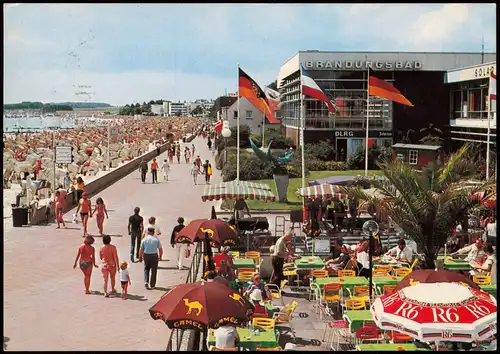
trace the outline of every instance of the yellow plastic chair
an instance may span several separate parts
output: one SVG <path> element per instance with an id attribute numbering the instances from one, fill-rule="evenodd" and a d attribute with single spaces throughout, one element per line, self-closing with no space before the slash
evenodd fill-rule
<path id="1" fill-rule="evenodd" d="M 253 268 L 241 268 L 237 269 L 238 274 L 239 273 L 244 272 L 249 272 L 254 273 L 257 271 Z"/>
<path id="2" fill-rule="evenodd" d="M 366 305 L 365 301 L 361 300 L 353 299 L 346 299 L 344 303 L 344 306 L 349 310 L 361 310 L 365 309 Z"/>
<path id="3" fill-rule="evenodd" d="M 412 269 L 408 268 L 404 267 L 406 268 L 399 268 L 394 270 L 394 275 L 397 276 L 404 277 L 411 273 L 412 271 Z"/>
<path id="4" fill-rule="evenodd" d="M 356 276 L 356 272 L 353 270 L 339 270 L 338 273 L 338 277 L 352 276 Z"/>
<path id="5" fill-rule="evenodd" d="M 314 278 L 324 278 L 328 277 L 328 271 L 326 270 L 314 270 L 311 272 L 311 276 Z"/>
<path id="6" fill-rule="evenodd" d="M 256 348 L 256 351 L 282 351 L 282 348 L 280 347 L 275 347 L 271 348 Z"/>
<path id="7" fill-rule="evenodd" d="M 384 285 L 383 288 L 383 293 L 386 294 L 390 293 L 395 291 L 397 287 L 397 285 Z"/>
<path id="8" fill-rule="evenodd" d="M 416 257 L 412 263 L 410 267 L 411 270 L 413 270 L 413 269 L 417 264 L 419 260 L 419 257 Z"/>
<path id="9" fill-rule="evenodd" d="M 370 302 L 369 293 L 370 286 L 354 286 L 352 294 L 349 288 L 347 288 L 348 292 L 350 296 L 350 299 L 352 299 L 365 302 L 365 303 Z"/>
<path id="10" fill-rule="evenodd" d="M 377 276 L 388 276 L 389 273 L 386 270 L 382 269 L 374 269 L 372 272 L 372 276 L 376 277 Z"/>
<path id="11" fill-rule="evenodd" d="M 261 257 L 261 253 L 257 251 L 247 251 L 245 254 L 245 258 L 254 259 L 256 264 L 259 264 L 260 262 Z"/>
<path id="12" fill-rule="evenodd" d="M 252 321 L 252 326 L 254 327 L 258 327 L 262 328 L 266 330 L 274 330 L 276 321 L 273 319 L 267 318 L 263 318 L 257 317 L 259 318 L 253 318 Z"/>
<path id="13" fill-rule="evenodd" d="M 475 284 L 480 285 L 490 285 L 492 280 L 490 276 L 488 275 L 474 275 L 472 279 Z"/>
<path id="14" fill-rule="evenodd" d="M 287 325 L 290 327 L 292 336 L 295 340 L 295 333 L 292 324 L 293 313 L 294 313 L 297 307 L 297 303 L 295 300 L 290 304 L 286 305 L 279 310 L 281 311 L 273 313 L 273 318 L 275 321 L 275 325 Z"/>
<path id="15" fill-rule="evenodd" d="M 238 347 L 228 348 L 220 348 L 213 346 L 212 346 L 210 350 L 211 351 L 239 351 L 239 348 Z"/>
<path id="16" fill-rule="evenodd" d="M 255 272 L 238 272 L 238 280 L 243 281 L 247 281 L 252 280 L 252 278 Z"/>
<path id="17" fill-rule="evenodd" d="M 238 251 L 229 251 L 229 253 L 232 257 L 237 259 L 238 258 L 240 257 L 240 252 Z"/>
<path id="18" fill-rule="evenodd" d="M 389 265 L 385 265 L 377 264 L 379 265 L 374 265 L 374 270 L 383 270 L 387 272 L 385 273 L 390 273 L 392 271 L 393 267 Z"/>
<path id="19" fill-rule="evenodd" d="M 283 306 L 284 306 L 284 302 L 282 297 L 281 294 L 282 291 L 287 284 L 288 282 L 287 280 L 283 280 L 281 283 L 280 287 L 274 284 L 267 284 L 268 289 L 271 297 L 272 299 L 281 300 Z"/>

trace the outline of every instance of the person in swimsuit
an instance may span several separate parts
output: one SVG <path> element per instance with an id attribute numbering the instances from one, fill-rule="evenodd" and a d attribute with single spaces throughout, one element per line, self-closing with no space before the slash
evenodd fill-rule
<path id="1" fill-rule="evenodd" d="M 82 178 L 80 177 L 79 176 L 76 180 L 76 186 L 77 184 L 76 191 L 76 202 L 77 202 L 81 199 L 84 192 L 85 184 Z"/>
<path id="2" fill-rule="evenodd" d="M 84 275 L 85 294 L 90 294 L 90 285 L 91 281 L 92 267 L 98 267 L 95 263 L 95 250 L 92 245 L 94 242 L 94 237 L 86 235 L 84 242 L 79 248 L 74 264 L 73 269 L 75 269 L 77 265 L 78 260 L 80 260 L 79 265 Z"/>
<path id="3" fill-rule="evenodd" d="M 60 226 L 61 221 L 63 225 L 66 229 L 66 227 L 63 216 L 64 197 L 63 197 L 61 191 L 56 191 L 55 196 L 55 201 L 54 206 L 55 210 L 54 212 L 57 223 L 57 227 L 59 230 Z"/>
<path id="4" fill-rule="evenodd" d="M 170 150 L 169 148 L 168 154 L 168 158 L 170 163 L 173 163 L 174 152 L 172 148 Z"/>
<path id="5" fill-rule="evenodd" d="M 94 211 L 90 215 L 91 218 L 93 214 L 96 214 L 96 220 L 99 231 L 101 236 L 103 235 L 103 228 L 104 216 L 109 219 L 109 218 L 106 207 L 104 203 L 102 198 L 98 197 L 96 201 L 96 205 Z"/>
<path id="6" fill-rule="evenodd" d="M 191 154 L 189 149 L 190 148 L 186 147 L 184 153 L 184 155 L 186 163 L 189 163 L 190 161 Z"/>
<path id="7" fill-rule="evenodd" d="M 121 271 L 120 273 L 120 277 L 122 289 L 122 296 L 121 296 L 124 300 L 128 298 L 128 286 L 131 285 L 131 281 L 128 269 L 127 270 L 128 264 L 127 262 L 122 262 L 120 266 Z"/>
<path id="8" fill-rule="evenodd" d="M 193 179 L 195 185 L 197 185 L 197 179 L 199 172 L 199 168 L 196 163 L 195 161 L 191 169 L 191 175 Z"/>
<path id="9" fill-rule="evenodd" d="M 180 151 L 180 147 L 177 147 L 176 154 L 177 160 L 180 165 L 180 157 L 181 153 Z"/>
<path id="10" fill-rule="evenodd" d="M 82 195 L 82 199 L 79 200 L 78 205 L 78 206 L 76 211 L 77 215 L 80 210 L 81 221 L 82 219 L 83 227 L 84 237 L 88 235 L 87 230 L 87 225 L 89 216 L 92 216 L 92 211 L 91 202 L 89 198 L 88 200 L 88 195 L 85 191 Z"/>
<path id="11" fill-rule="evenodd" d="M 192 152 L 192 156 L 196 155 L 195 154 L 195 146 L 193 142 L 192 146 L 192 150 L 191 148 Z"/>
<path id="12" fill-rule="evenodd" d="M 116 246 L 110 244 L 111 242 L 111 237 L 108 235 L 103 235 L 103 241 L 104 245 L 100 251 L 100 258 L 103 263 L 101 270 L 104 278 L 104 296 L 109 297 L 108 290 L 108 280 L 110 277 L 112 291 L 109 293 L 114 294 L 116 293 L 115 284 L 115 279 L 116 273 L 118 269 L 119 263 L 117 251 Z"/>
<path id="13" fill-rule="evenodd" d="M 157 174 L 158 168 L 159 167 L 157 162 L 156 159 L 157 158 L 154 158 L 151 165 L 152 181 L 153 184 L 158 183 L 159 183 L 158 180 Z"/>

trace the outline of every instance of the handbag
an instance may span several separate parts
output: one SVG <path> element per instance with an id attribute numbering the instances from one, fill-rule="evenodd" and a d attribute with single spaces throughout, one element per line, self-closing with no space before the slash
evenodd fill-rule
<path id="1" fill-rule="evenodd" d="M 185 258 L 189 258 L 191 254 L 191 252 L 190 248 L 186 248 L 185 251 Z"/>
<path id="2" fill-rule="evenodd" d="M 75 213 L 73 216 L 72 222 L 75 224 L 78 224 L 78 215 Z"/>
<path id="3" fill-rule="evenodd" d="M 207 170 L 207 173 L 210 177 L 212 174 L 212 169 L 210 165 Z"/>

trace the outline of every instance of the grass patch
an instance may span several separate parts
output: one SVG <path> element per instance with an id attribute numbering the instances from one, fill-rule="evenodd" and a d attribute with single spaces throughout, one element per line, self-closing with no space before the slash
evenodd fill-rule
<path id="1" fill-rule="evenodd" d="M 289 210 L 300 209 L 303 201 L 297 197 L 296 190 L 302 187 L 302 178 L 292 178 L 289 180 L 288 195 L 287 195 L 289 203 L 283 203 L 255 200 L 245 200 L 250 210 Z M 309 181 L 326 178 L 333 176 L 358 175 L 364 176 L 364 170 L 350 170 L 346 171 L 311 171 L 310 176 L 306 178 L 306 186 L 308 186 Z M 266 179 L 264 180 L 255 180 L 250 182 L 264 183 L 269 185 L 273 193 L 277 196 L 274 180 L 272 179 Z M 375 170 L 373 171 L 369 171 L 369 175 L 382 175 L 382 171 Z"/>

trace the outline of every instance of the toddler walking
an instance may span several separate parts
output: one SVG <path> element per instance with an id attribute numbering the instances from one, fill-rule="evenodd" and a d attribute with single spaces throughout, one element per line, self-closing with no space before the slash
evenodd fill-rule
<path id="1" fill-rule="evenodd" d="M 129 276 L 129 271 L 127 270 L 128 264 L 127 262 L 122 262 L 120 266 L 121 271 L 120 274 L 120 278 L 122 289 L 122 294 L 121 298 L 124 299 L 124 300 L 128 298 L 128 285 L 131 285 L 130 274 Z"/>

